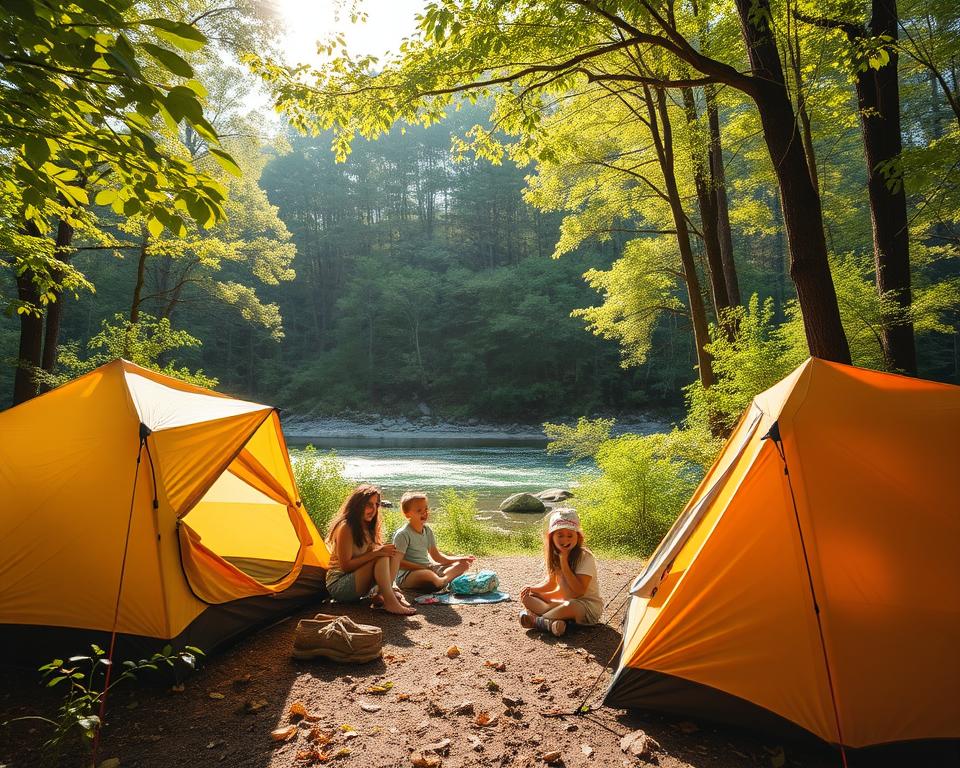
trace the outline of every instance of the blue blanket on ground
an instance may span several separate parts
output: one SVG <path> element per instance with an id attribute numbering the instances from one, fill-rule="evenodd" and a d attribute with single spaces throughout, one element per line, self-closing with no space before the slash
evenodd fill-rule
<path id="1" fill-rule="evenodd" d="M 414 602 L 419 605 L 442 604 L 472 604 L 493 603 L 513 600 L 508 593 L 497 591 L 487 593 L 470 595 L 458 595 L 447 592 L 432 594 L 421 595 L 414 598 Z"/>

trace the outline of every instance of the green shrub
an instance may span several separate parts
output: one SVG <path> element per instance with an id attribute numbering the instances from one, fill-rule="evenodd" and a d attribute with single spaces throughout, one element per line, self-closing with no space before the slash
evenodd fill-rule
<path id="1" fill-rule="evenodd" d="M 627 435 L 604 442 L 597 451 L 596 461 L 601 473 L 581 477 L 575 499 L 588 547 L 608 553 L 646 556 L 650 554 L 691 496 L 719 447 L 719 442 L 711 437 L 708 431 L 697 429 L 675 430 L 670 433 L 645 436 Z"/>
<path id="2" fill-rule="evenodd" d="M 453 489 L 445 489 L 440 494 L 437 514 L 430 522 L 437 537 L 439 549 L 446 552 L 481 556 L 498 553 L 540 550 L 539 526 L 533 524 L 517 531 L 504 531 L 493 528 L 477 519 L 478 512 L 476 495 L 471 493 L 460 493 Z"/>
<path id="3" fill-rule="evenodd" d="M 314 446 L 308 445 L 304 450 L 295 452 L 291 456 L 295 479 L 300 493 L 300 497 L 310 517 L 322 535 L 326 534 L 328 523 L 353 488 L 353 484 L 343 477 L 344 465 L 333 450 L 321 455 Z"/>

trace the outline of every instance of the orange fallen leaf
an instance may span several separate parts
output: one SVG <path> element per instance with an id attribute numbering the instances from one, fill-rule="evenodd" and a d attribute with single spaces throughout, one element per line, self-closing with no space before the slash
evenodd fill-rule
<path id="1" fill-rule="evenodd" d="M 411 698 L 410 694 L 404 693 L 398 693 L 396 699 L 397 697 L 397 701 L 407 701 Z"/>
<path id="2" fill-rule="evenodd" d="M 209 692 L 209 698 L 216 700 L 220 700 L 225 698 L 225 694 L 218 692 Z"/>
<path id="3" fill-rule="evenodd" d="M 290 725 L 285 727 L 276 729 L 270 732 L 271 738 L 275 741 L 287 741 L 295 736 L 298 729 L 296 725 Z"/>
<path id="4" fill-rule="evenodd" d="M 305 705 L 299 700 L 292 703 L 289 709 L 288 714 L 291 719 L 305 718 L 308 714 Z"/>
<path id="5" fill-rule="evenodd" d="M 454 658 L 460 655 L 461 652 L 457 645 L 452 645 L 447 649 L 446 654 L 448 658 Z"/>
<path id="6" fill-rule="evenodd" d="M 416 768 L 438 768 L 441 764 L 441 759 L 438 755 L 421 752 L 414 752 L 411 756 L 411 763 Z"/>
<path id="7" fill-rule="evenodd" d="M 559 762 L 561 759 L 562 754 L 559 750 L 545 753 L 543 757 L 544 762 L 551 764 Z"/>
<path id="8" fill-rule="evenodd" d="M 313 727 L 307 736 L 309 740 L 322 746 L 328 743 L 333 739 L 335 732 L 333 731 L 324 731 L 317 727 Z"/>
<path id="9" fill-rule="evenodd" d="M 506 670 L 506 666 L 505 662 L 498 660 L 486 660 L 483 666 L 493 668 L 494 670 L 502 672 Z"/>
<path id="10" fill-rule="evenodd" d="M 498 720 L 498 716 L 496 715 L 491 716 L 488 712 L 482 711 L 476 716 L 475 721 L 476 725 L 483 727 L 487 727 L 495 725 Z"/>

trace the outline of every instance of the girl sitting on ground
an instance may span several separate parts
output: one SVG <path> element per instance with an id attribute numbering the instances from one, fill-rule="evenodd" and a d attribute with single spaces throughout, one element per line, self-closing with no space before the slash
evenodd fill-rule
<path id="1" fill-rule="evenodd" d="M 565 633 L 568 621 L 572 620 L 585 625 L 593 625 L 599 622 L 603 609 L 595 557 L 585 546 L 578 514 L 573 509 L 557 509 L 550 516 L 544 540 L 544 552 L 547 575 L 543 583 L 523 587 L 520 592 L 520 600 L 524 607 L 519 616 L 521 626 L 527 629 L 538 629 L 560 637 Z"/>
<path id="2" fill-rule="evenodd" d="M 392 587 L 402 556 L 393 544 L 383 544 L 382 526 L 379 512 L 381 497 L 380 489 L 371 485 L 359 485 L 347 498 L 330 524 L 326 541 L 331 554 L 326 579 L 327 589 L 331 597 L 340 602 L 355 602 L 364 598 L 375 584 L 379 591 L 378 599 L 386 611 L 400 615 L 410 615 L 416 612 Z"/>

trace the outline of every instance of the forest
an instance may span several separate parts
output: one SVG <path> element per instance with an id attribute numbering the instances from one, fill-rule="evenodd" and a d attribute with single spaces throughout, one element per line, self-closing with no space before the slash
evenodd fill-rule
<path id="1" fill-rule="evenodd" d="M 526 421 L 620 414 L 685 404 L 721 434 L 750 397 L 809 355 L 944 381 L 960 381 L 957 335 L 960 130 L 957 9 L 952 2 L 780 3 L 441 2 L 425 4 L 418 31 L 392 59 L 353 58 L 333 41 L 325 64 L 291 67 L 282 63 L 282 28 L 271 5 L 248 2 L 224 10 L 199 0 L 152 5 L 116 1 L 22 2 L 4 21 L 2 234 L 0 238 L 0 390 L 6 406 L 25 400 L 117 356 L 299 414 L 410 413 L 421 403 L 448 418 Z M 271 92 L 280 123 L 248 107 L 258 80 Z M 340 4 L 354 14 L 376 13 L 355 2 Z"/>

